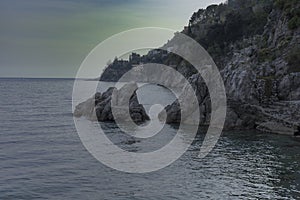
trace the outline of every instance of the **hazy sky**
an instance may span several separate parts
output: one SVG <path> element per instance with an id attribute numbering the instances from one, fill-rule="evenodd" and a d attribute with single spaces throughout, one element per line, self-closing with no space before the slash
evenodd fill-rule
<path id="1" fill-rule="evenodd" d="M 0 77 L 74 77 L 78 68 L 85 57 L 97 44 L 114 34 L 133 28 L 144 27 L 163 27 L 178 30 L 182 30 L 183 26 L 187 25 L 189 19 L 193 12 L 208 5 L 222 2 L 222 0 L 0 0 Z"/>

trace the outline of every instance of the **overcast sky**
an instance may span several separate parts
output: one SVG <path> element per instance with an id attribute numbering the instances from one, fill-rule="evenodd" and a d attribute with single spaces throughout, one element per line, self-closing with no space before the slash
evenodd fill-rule
<path id="1" fill-rule="evenodd" d="M 0 77 L 74 77 L 81 63 L 88 53 L 99 43 L 112 35 L 132 28 L 145 27 L 162 27 L 177 30 L 182 30 L 183 26 L 187 25 L 189 19 L 192 13 L 211 4 L 219 3 L 223 0 L 0 0 Z"/>

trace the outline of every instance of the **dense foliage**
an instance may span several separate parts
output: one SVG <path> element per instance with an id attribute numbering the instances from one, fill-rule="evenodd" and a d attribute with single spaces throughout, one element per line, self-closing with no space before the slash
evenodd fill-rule
<path id="1" fill-rule="evenodd" d="M 217 62 L 222 57 L 230 51 L 228 44 L 235 42 L 243 38 L 254 36 L 252 35 L 262 34 L 268 19 L 268 16 L 273 7 L 273 0 L 262 0 L 258 1 L 254 0 L 230 0 L 225 4 L 209 6 L 206 10 L 201 9 L 192 16 L 188 27 L 186 33 L 197 40 L 200 44 L 204 46 Z"/>
<path id="2" fill-rule="evenodd" d="M 289 18 L 288 27 L 291 29 L 295 29 L 299 27 L 300 27 L 300 13 L 299 0 L 276 0 L 275 3 L 275 4 L 279 9 L 283 10 L 288 17 Z"/>

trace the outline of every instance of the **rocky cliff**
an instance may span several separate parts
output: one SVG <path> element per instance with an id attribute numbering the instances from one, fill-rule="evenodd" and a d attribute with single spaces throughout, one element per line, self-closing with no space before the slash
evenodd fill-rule
<path id="1" fill-rule="evenodd" d="M 293 134 L 295 126 L 299 126 L 300 120 L 299 104 L 300 96 L 300 18 L 300 2 L 292 0 L 280 1 L 267 0 L 263 1 L 245 0 L 233 0 L 225 4 L 209 6 L 206 10 L 201 9 L 193 15 L 188 26 L 184 28 L 184 33 L 192 37 L 205 47 L 214 59 L 221 71 L 227 93 L 228 107 L 225 129 L 248 129 L 257 128 L 264 131 L 289 134 Z M 190 80 L 197 92 L 201 110 L 201 122 L 206 125 L 210 119 L 210 98 L 204 82 L 199 74 L 192 75 Z M 178 121 L 174 111 L 179 109 L 177 101 L 166 108 L 168 115 L 169 123 Z"/>
<path id="2" fill-rule="evenodd" d="M 300 78 L 300 0 L 230 0 L 226 3 L 210 6 L 205 9 L 201 9 L 193 14 L 188 24 L 182 32 L 196 40 L 208 51 L 220 70 L 226 90 L 228 101 L 228 108 L 225 129 L 248 129 L 257 128 L 264 131 L 271 132 L 293 134 L 295 127 L 300 125 Z M 187 78 L 193 87 L 200 103 L 200 124 L 208 124 L 210 120 L 210 114 L 211 110 L 209 93 L 203 80 L 191 64 L 178 56 L 162 50 L 152 50 L 147 55 L 141 56 L 134 54 L 128 62 L 115 60 L 106 70 L 101 80 L 116 81 L 127 71 L 142 63 L 158 63 L 171 66 Z M 166 107 L 168 123 L 175 123 L 180 121 L 180 113 L 179 100 Z M 172 47 L 172 42 L 177 39 L 176 36 L 164 46 Z M 168 83 L 168 77 L 164 77 L 165 82 Z"/>

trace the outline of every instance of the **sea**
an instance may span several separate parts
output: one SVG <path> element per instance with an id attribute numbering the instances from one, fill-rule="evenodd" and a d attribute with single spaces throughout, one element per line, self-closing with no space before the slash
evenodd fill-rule
<path id="1" fill-rule="evenodd" d="M 0 200 L 21 199 L 27 200 L 40 199 L 105 200 L 163 200 L 234 199 L 300 199 L 300 139 L 289 136 L 267 134 L 255 131 L 233 131 L 223 132 L 213 150 L 204 158 L 198 158 L 199 149 L 206 133 L 206 127 L 200 127 L 194 141 L 187 151 L 178 159 L 170 165 L 156 171 L 145 173 L 128 173 L 111 168 L 101 163 L 90 154 L 81 141 L 75 126 L 72 110 L 72 95 L 74 80 L 70 79 L 36 79 L 4 78 L 0 80 Z M 134 142 L 126 141 L 131 138 L 122 136 L 122 131 L 113 123 L 101 123 L 109 137 L 115 144 L 133 152 L 145 149 L 154 149 L 168 143 L 178 128 L 174 125 L 165 125 L 163 133 L 159 141 L 143 139 Z M 152 102 L 167 104 L 171 103 L 175 97 L 168 89 L 155 85 L 147 85 L 138 90 L 138 97 L 141 103 L 145 106 L 146 110 Z M 93 125 L 97 128 L 98 122 L 88 122 L 84 117 L 79 119 Z M 113 83 L 101 83 L 103 91 Z M 91 82 L 82 80 L 88 86 Z"/>

